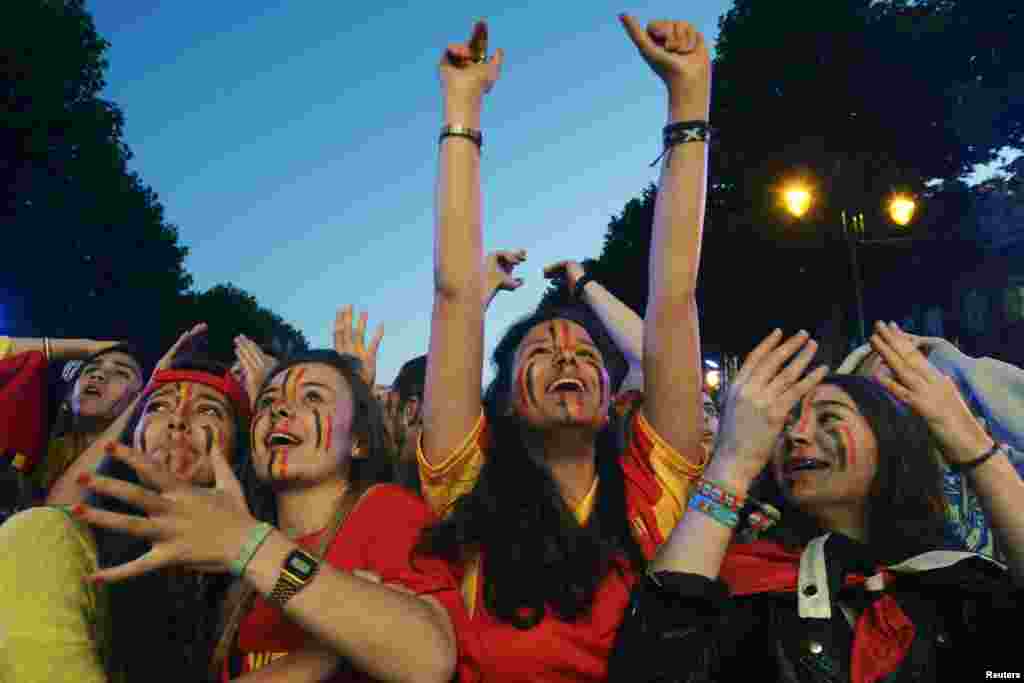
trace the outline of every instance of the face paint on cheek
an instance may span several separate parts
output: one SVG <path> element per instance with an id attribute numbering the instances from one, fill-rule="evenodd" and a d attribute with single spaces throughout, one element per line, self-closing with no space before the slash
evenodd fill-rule
<path id="1" fill-rule="evenodd" d="M 211 457 L 214 440 L 214 433 L 212 428 L 208 425 L 202 425 L 202 429 L 205 434 L 206 447 L 205 450 L 207 457 Z"/>
<path id="2" fill-rule="evenodd" d="M 837 429 L 839 437 L 837 440 L 845 460 L 844 465 L 848 467 L 856 467 L 857 459 L 856 445 L 849 427 L 846 425 L 839 425 Z"/>
<path id="3" fill-rule="evenodd" d="M 287 452 L 283 450 L 278 452 L 274 464 L 274 470 L 271 475 L 279 479 L 284 479 L 287 475 Z"/>
<path id="4" fill-rule="evenodd" d="M 531 406 L 536 406 L 536 399 L 534 395 L 534 390 L 533 369 L 536 365 L 536 361 L 527 361 L 520 366 L 519 375 L 517 382 L 519 388 L 520 400 L 522 408 L 526 410 Z"/>
<path id="5" fill-rule="evenodd" d="M 316 449 L 320 451 L 322 444 L 322 419 L 319 410 L 313 409 L 316 432 Z"/>

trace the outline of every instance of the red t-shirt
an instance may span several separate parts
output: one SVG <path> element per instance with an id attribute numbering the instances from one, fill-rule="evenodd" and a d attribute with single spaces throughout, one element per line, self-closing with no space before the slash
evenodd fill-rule
<path id="1" fill-rule="evenodd" d="M 469 561 L 449 568 L 461 587 L 470 620 L 462 629 L 454 618 L 459 642 L 459 665 L 462 683 L 481 681 L 489 683 L 595 683 L 607 680 L 607 661 L 637 577 L 624 559 L 599 584 L 589 615 L 574 622 L 563 621 L 549 610 L 541 622 L 529 630 L 520 630 L 495 618 L 486 610 L 484 597 L 486 558 L 479 553 Z M 682 517 L 692 484 L 705 466 L 691 464 L 656 433 L 632 400 L 622 407 L 625 413 L 631 413 L 625 448 L 619 460 L 623 472 L 627 511 L 634 537 L 646 557 L 650 560 Z M 462 445 L 438 466 L 429 465 L 420 447 L 418 457 L 425 499 L 441 514 L 447 514 L 457 499 L 475 486 L 489 447 L 489 430 L 483 415 Z M 595 487 L 574 510 L 581 523 L 588 517 L 599 489 Z"/>
<path id="2" fill-rule="evenodd" d="M 47 444 L 46 424 L 47 420 L 46 374 L 47 364 L 44 355 L 39 352 L 20 353 L 9 358 L 5 358 L 10 342 L 0 337 L 0 458 L 10 461 L 15 468 L 26 473 L 31 472 L 44 456 Z"/>
<path id="3" fill-rule="evenodd" d="M 416 556 L 414 569 L 410 561 L 410 555 L 418 540 L 421 529 L 437 520 L 423 501 L 405 489 L 391 485 L 379 485 L 367 492 L 354 508 L 327 552 L 325 560 L 336 569 L 347 571 L 359 569 L 379 574 L 383 583 L 396 583 L 420 595 L 431 595 L 443 605 L 456 625 L 463 621 L 465 612 L 456 581 L 444 563 L 433 558 Z M 241 623 L 235 644 L 223 670 L 222 680 L 227 681 L 260 668 L 274 660 L 302 648 L 310 638 L 303 629 L 286 618 L 279 609 L 257 596 L 254 606 Z M 363 673 L 350 670 L 344 663 L 338 673 L 328 680 L 332 683 L 375 680 Z M 299 538 L 296 542 L 308 550 L 316 550 L 322 531 Z"/>

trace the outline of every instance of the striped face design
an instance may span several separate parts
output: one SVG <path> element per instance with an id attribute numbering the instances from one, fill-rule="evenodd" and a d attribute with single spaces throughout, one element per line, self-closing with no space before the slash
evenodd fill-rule
<path id="1" fill-rule="evenodd" d="M 773 474 L 786 496 L 811 512 L 822 509 L 839 509 L 856 510 L 866 505 L 873 481 L 876 475 L 879 455 L 873 431 L 850 396 L 838 387 L 824 383 L 809 394 L 795 407 L 772 462 Z"/>
<path id="2" fill-rule="evenodd" d="M 585 329 L 573 321 L 557 319 L 536 324 L 520 344 L 516 358 L 512 406 L 516 413 L 531 425 L 541 428 L 560 426 L 584 427 L 598 430 L 606 424 L 610 401 L 609 380 L 601 354 Z"/>
<path id="3" fill-rule="evenodd" d="M 307 484 L 341 477 L 343 462 L 351 455 L 350 432 L 354 410 L 351 390 L 342 374 L 333 366 L 322 363 L 303 363 L 275 375 L 258 397 L 251 432 L 253 459 L 257 474 L 268 480 L 282 483 L 303 482 Z"/>

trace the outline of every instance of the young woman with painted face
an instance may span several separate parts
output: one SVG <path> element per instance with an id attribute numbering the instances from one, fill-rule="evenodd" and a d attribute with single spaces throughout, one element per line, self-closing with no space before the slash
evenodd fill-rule
<path id="1" fill-rule="evenodd" d="M 84 506 L 69 508 L 39 507 L 17 514 L 0 528 L 0 649 L 0 680 L 106 681 L 160 679 L 177 680 L 205 680 L 218 615 L 215 607 L 227 585 L 217 578 L 195 573 L 163 572 L 108 586 L 86 580 L 95 572 L 148 554 L 148 542 L 86 524 L 92 518 L 135 510 L 114 499 L 95 496 Z M 193 358 L 177 362 L 172 368 L 156 372 L 138 409 L 130 419 L 120 444 L 107 443 L 107 450 L 141 462 L 179 483 L 211 486 L 214 458 L 239 464 L 246 443 L 248 403 L 243 390 L 218 364 Z M 130 467 L 113 458 L 107 458 L 97 475 L 81 474 L 78 484 L 85 487 L 94 476 L 115 488 L 139 481 Z"/>
<path id="2" fill-rule="evenodd" d="M 104 478 L 94 478 L 90 487 L 141 507 L 150 518 L 85 512 L 89 522 L 153 540 L 153 551 L 145 557 L 96 575 L 114 581 L 165 566 L 184 566 L 215 573 L 233 572 L 241 578 L 228 602 L 213 665 L 220 680 L 358 680 L 449 681 L 456 663 L 451 614 L 458 614 L 461 601 L 454 580 L 441 561 L 426 559 L 411 565 L 411 552 L 423 527 L 435 520 L 426 504 L 399 486 L 373 485 L 388 478 L 391 464 L 382 413 L 359 371 L 359 362 L 327 350 L 297 356 L 274 367 L 258 397 L 250 431 L 253 458 L 243 477 L 252 502 L 251 514 L 242 493 L 243 487 L 223 462 L 214 459 L 215 489 L 181 487 L 143 462 L 122 458 L 163 493 L 148 493 L 136 487 L 117 487 Z M 285 666 L 289 676 L 277 678 Z"/>
<path id="3" fill-rule="evenodd" d="M 100 434 L 88 443 L 64 440 L 57 442 L 57 457 L 49 457 L 37 470 L 36 476 L 46 491 L 46 504 L 51 505 L 74 505 L 83 501 L 89 492 L 77 482 L 80 475 L 94 471 L 105 458 L 105 444 L 120 437 L 139 405 L 143 394 L 140 381 L 140 389 L 125 395 L 121 401 L 129 401 L 127 407 L 107 422 Z M 110 399 L 116 392 L 116 385 L 125 382 L 129 373 L 129 366 L 124 358 L 110 357 L 110 353 L 104 352 L 103 359 L 107 369 L 88 361 L 76 370 L 68 400 L 62 407 L 61 413 L 67 423 L 79 410 L 76 406 L 90 410 Z M 177 359 L 191 350 L 198 339 L 205 335 L 208 326 L 201 322 L 183 333 L 159 360 L 153 373 L 170 368 Z M 111 382 L 105 379 L 105 375 L 115 376 L 115 380 Z M 137 376 L 142 377 L 141 364 Z M 118 346 L 109 351 L 116 351 L 122 347 Z M 58 417 L 58 429 L 62 420 Z"/>
<path id="4" fill-rule="evenodd" d="M 45 491 L 89 445 L 93 443 L 116 418 L 127 410 L 142 387 L 141 357 L 135 349 L 124 344 L 83 339 L 37 339 L 0 337 L 0 417 L 7 428 L 0 442 L 0 452 L 34 489 Z M 48 364 L 60 361 L 83 361 L 70 381 L 71 385 L 54 421 L 49 418 L 46 393 Z"/>
<path id="5" fill-rule="evenodd" d="M 949 384 L 896 329 L 880 328 L 872 343 L 892 366 L 896 382 L 831 374 L 823 367 L 804 375 L 817 347 L 803 332 L 783 342 L 780 332 L 773 333 L 750 354 L 730 388 L 716 451 L 692 508 L 659 554 L 649 578 L 637 586 L 610 665 L 611 680 L 732 680 L 752 670 L 771 680 L 867 682 L 941 679 L 939 672 L 964 671 L 965 653 L 978 673 L 1001 670 L 1013 654 L 998 637 L 1003 618 L 1012 617 L 1024 602 L 1011 580 L 1024 574 L 1019 560 L 1008 569 L 975 553 L 944 550 L 941 472 L 930 451 L 935 438 L 948 462 L 974 480 L 1017 559 L 1024 548 L 1024 485 L 1005 476 L 1013 470 L 1002 450 L 988 437 Z M 755 506 L 744 504 L 746 497 L 772 501 L 781 509 L 781 520 L 754 542 L 729 545 L 733 532 Z"/>
<path id="6" fill-rule="evenodd" d="M 418 455 L 424 496 L 446 520 L 426 533 L 420 551 L 449 559 L 472 614 L 471 627 L 460 632 L 460 658 L 486 678 L 517 681 L 604 680 L 607 653 L 635 576 L 682 513 L 690 482 L 702 471 L 699 343 L 694 299 L 704 201 L 706 145 L 701 141 L 669 146 L 662 167 L 651 256 L 650 301 L 644 326 L 645 407 L 631 418 L 629 440 L 621 445 L 606 426 L 611 399 L 625 375 L 626 364 L 594 317 L 582 308 L 542 312 L 520 321 L 504 334 L 495 351 L 496 375 L 481 406 L 484 265 L 480 213 L 480 148 L 471 131 L 479 130 L 482 99 L 498 79 L 502 52 L 483 62 L 487 26 L 479 23 L 469 44 L 448 46 L 440 66 L 446 127 L 441 141 L 435 236 L 435 291 L 425 393 L 424 428 Z M 668 87 L 668 123 L 707 121 L 710 86 L 709 56 L 699 33 L 682 22 L 655 22 L 645 30 L 625 15 L 621 21 L 637 49 Z"/>

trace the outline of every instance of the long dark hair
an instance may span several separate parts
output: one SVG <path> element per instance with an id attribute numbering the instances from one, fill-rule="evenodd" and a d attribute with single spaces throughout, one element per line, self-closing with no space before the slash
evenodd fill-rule
<path id="1" fill-rule="evenodd" d="M 584 308 L 561 308 L 539 311 L 513 324 L 500 339 L 492 358 L 497 373 L 484 394 L 484 408 L 489 430 L 486 458 L 475 487 L 457 501 L 449 518 L 424 531 L 416 551 L 464 562 L 475 549 L 483 552 L 485 605 L 494 616 L 523 630 L 541 622 L 547 605 L 563 620 L 574 621 L 588 613 L 599 584 L 623 555 L 636 571 L 643 570 L 645 557 L 631 533 L 627 512 L 624 479 L 619 460 L 621 449 L 612 426 L 605 427 L 596 438 L 596 463 L 599 488 L 594 513 L 583 527 L 565 501 L 543 455 L 525 438 L 526 424 L 508 408 L 513 383 L 515 356 L 519 345 L 533 327 L 551 319 L 569 319 L 584 326 L 601 351 L 615 392 L 626 375 L 626 363 L 598 321 Z"/>
<path id="2" fill-rule="evenodd" d="M 895 563 L 915 554 L 943 547 L 945 543 L 942 473 L 931 452 L 932 442 L 927 425 L 922 418 L 895 399 L 875 380 L 853 375 L 836 374 L 826 377 L 823 383 L 835 386 L 848 394 L 872 430 L 878 448 L 878 468 L 870 489 L 867 525 L 867 544 L 875 558 L 888 564 Z M 815 519 L 786 500 L 770 472 L 766 471 L 752 489 L 752 496 L 779 506 L 783 520 L 763 536 L 777 539 L 790 549 L 802 548 L 810 540 L 827 532 Z"/>
<path id="3" fill-rule="evenodd" d="M 111 628 L 109 646 L 105 655 L 109 675 L 113 679 L 122 674 L 129 680 L 151 679 L 157 666 L 161 679 L 206 681 L 219 615 L 217 608 L 229 584 L 229 577 L 170 568 L 109 585 L 108 589 Z M 136 559 L 150 549 L 148 541 L 93 526 L 101 568 L 115 566 Z M 232 462 L 237 477 L 248 463 L 248 430 L 240 416 L 235 416 L 235 451 Z M 204 371 L 219 377 L 225 374 L 227 367 L 206 357 L 195 356 L 173 363 L 173 369 Z M 100 474 L 138 484 L 142 483 L 131 467 L 117 460 L 107 459 L 99 470 Z M 142 515 L 142 511 L 115 499 L 92 494 L 86 502 L 101 509 L 128 514 Z M 121 438 L 122 443 L 129 444 L 146 406 L 141 402 Z"/>
<path id="4" fill-rule="evenodd" d="M 66 379 L 66 391 L 58 407 L 51 431 L 51 439 L 73 433 L 74 419 L 71 403 L 75 386 L 83 371 L 87 366 L 103 356 L 112 353 L 120 353 L 130 356 L 138 364 L 140 371 L 140 379 L 143 384 L 146 376 L 145 357 L 137 347 L 129 343 L 121 343 L 93 354 L 82 361 Z"/>
<path id="5" fill-rule="evenodd" d="M 339 531 L 341 521 L 365 492 L 374 485 L 393 482 L 394 478 L 391 442 L 383 412 L 370 387 L 360 376 L 361 362 L 352 356 L 341 355 L 333 350 L 312 350 L 293 356 L 276 366 L 265 379 L 259 393 L 279 374 L 296 365 L 311 363 L 328 365 L 340 373 L 350 388 L 353 403 L 352 438 L 359 443 L 365 457 L 349 459 L 348 490 L 338 502 L 340 514 L 335 517 L 338 524 L 325 530 L 324 541 L 329 543 Z M 237 582 L 224 602 L 220 629 L 210 663 L 211 672 L 217 674 L 229 654 L 242 621 L 251 607 L 256 591 L 242 582 Z M 257 519 L 278 525 L 277 512 L 274 491 L 269 484 L 259 480 L 251 461 L 252 444 L 250 444 L 250 459 L 240 477 L 251 511 Z"/>

